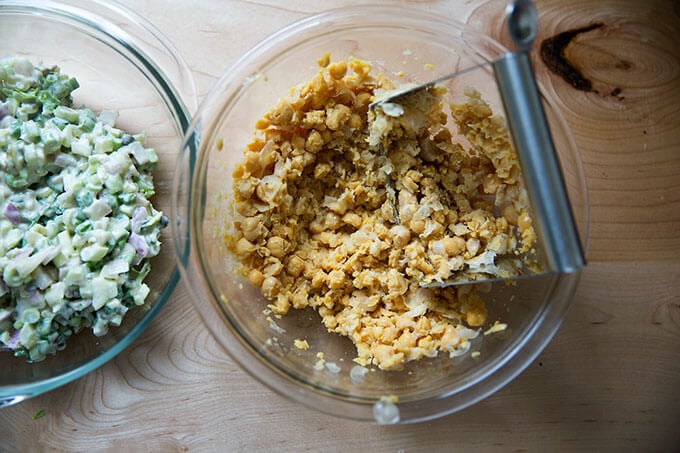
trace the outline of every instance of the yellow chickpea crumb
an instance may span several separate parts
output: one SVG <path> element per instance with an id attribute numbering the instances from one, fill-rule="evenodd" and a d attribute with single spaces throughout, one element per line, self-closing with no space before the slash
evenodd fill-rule
<path id="1" fill-rule="evenodd" d="M 260 270 L 256 269 L 251 269 L 248 274 L 248 280 L 250 284 L 257 287 L 261 287 L 263 283 L 265 278 L 263 274 Z"/>
<path id="2" fill-rule="evenodd" d="M 354 58 L 334 63 L 326 53 L 318 60 L 319 72 L 276 104 L 255 123 L 255 134 L 233 172 L 233 221 L 224 227 L 232 232 L 223 234 L 225 245 L 245 267 L 242 275 L 270 301 L 267 312 L 281 318 L 292 309 L 315 308 L 327 330 L 348 337 L 356 346 L 355 364 L 389 370 L 401 368 L 405 363 L 446 353 L 452 356 L 464 353 L 489 319 L 483 300 L 474 287 L 423 287 L 427 283 L 445 281 L 464 269 L 494 275 L 497 255 L 525 253 L 535 246 L 536 236 L 523 190 L 518 163 L 503 119 L 496 116 L 477 90 L 465 89 L 466 101 L 447 106 L 446 90 L 437 86 L 401 101 L 403 105 L 368 109 L 370 103 L 398 87 L 384 75 L 372 75 L 371 64 Z M 315 367 L 319 371 L 327 367 L 323 353 L 317 354 Z M 293 342 L 299 350 L 310 347 L 304 339 Z M 498 330 L 502 324 L 496 323 L 484 333 Z"/>
<path id="3" fill-rule="evenodd" d="M 488 335 L 490 334 L 502 332 L 506 330 L 508 326 L 506 323 L 502 323 L 497 321 L 483 333 L 485 334 L 483 335 Z"/>
<path id="4" fill-rule="evenodd" d="M 427 70 L 433 70 L 435 69 L 435 65 L 430 63 L 428 63 L 424 65 L 424 69 Z"/>
<path id="5" fill-rule="evenodd" d="M 329 74 L 333 79 L 338 80 L 342 79 L 346 75 L 347 69 L 347 65 L 345 61 L 340 61 L 331 65 L 327 65 Z"/>
<path id="6" fill-rule="evenodd" d="M 294 346 L 298 349 L 303 350 L 307 350 L 309 349 L 309 345 L 306 339 L 295 339 L 294 342 Z"/>
<path id="7" fill-rule="evenodd" d="M 330 53 L 327 52 L 323 54 L 321 58 L 317 60 L 318 67 L 319 66 L 323 68 L 327 67 L 330 63 Z"/>

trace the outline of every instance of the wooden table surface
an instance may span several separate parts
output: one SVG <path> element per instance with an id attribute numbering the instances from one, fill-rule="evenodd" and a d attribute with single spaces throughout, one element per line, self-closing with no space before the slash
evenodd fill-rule
<path id="1" fill-rule="evenodd" d="M 166 307 L 138 340 L 107 365 L 62 388 L 0 411 L 0 451 L 475 451 L 676 451 L 680 450 L 680 110 L 680 3 L 675 0 L 660 1 L 611 0 L 540 0 L 541 24 L 540 39 L 599 22 L 602 27 L 577 35 L 566 49 L 566 56 L 591 84 L 591 91 L 578 90 L 550 70 L 537 58 L 537 73 L 548 89 L 553 90 L 580 147 L 589 185 L 591 228 L 587 267 L 572 305 L 559 332 L 538 359 L 511 384 L 469 409 L 431 422 L 404 426 L 381 426 L 357 423 L 312 412 L 275 394 L 242 371 L 210 336 L 193 308 L 185 286 L 180 284 Z M 179 47 L 193 71 L 201 98 L 221 72 L 243 52 L 270 33 L 302 16 L 335 6 L 364 3 L 360 1 L 251 0 L 125 0 L 126 4 L 149 19 Z M 413 3 L 463 21 L 507 43 L 495 13 L 505 5 L 502 1 L 465 0 L 457 1 L 416 0 L 386 3 Z"/>

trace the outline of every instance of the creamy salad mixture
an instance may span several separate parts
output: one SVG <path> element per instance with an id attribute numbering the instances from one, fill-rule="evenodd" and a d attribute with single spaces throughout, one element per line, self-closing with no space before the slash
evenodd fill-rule
<path id="1" fill-rule="evenodd" d="M 69 337 L 84 329 L 91 329 L 96 337 L 106 334 L 110 326 L 120 325 L 127 310 L 143 304 L 150 291 L 144 280 L 150 269 L 149 259 L 159 253 L 161 229 L 168 221 L 148 200 L 154 195 L 152 173 L 159 159 L 154 149 L 146 147 L 144 134 L 132 135 L 116 127 L 116 112 L 104 111 L 97 115 L 90 110 L 73 105 L 71 94 L 79 86 L 76 79 L 60 72 L 59 67 L 42 67 L 22 58 L 0 59 L 0 276 L 0 347 L 34 362 L 64 348 Z"/>

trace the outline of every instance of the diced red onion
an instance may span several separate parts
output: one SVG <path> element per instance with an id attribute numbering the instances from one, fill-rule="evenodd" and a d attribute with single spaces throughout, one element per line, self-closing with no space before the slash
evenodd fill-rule
<path id="1" fill-rule="evenodd" d="M 4 212 L 5 217 L 14 225 L 18 225 L 21 221 L 21 214 L 18 209 L 14 204 L 10 202 L 6 206 Z"/>
<path id="2" fill-rule="evenodd" d="M 134 232 L 133 231 L 130 235 L 128 242 L 132 245 L 136 252 L 138 254 L 142 257 L 146 257 L 149 251 L 149 247 L 145 239 L 140 235 Z"/>
<path id="3" fill-rule="evenodd" d="M 131 220 L 131 229 L 132 233 L 140 233 L 142 223 L 146 220 L 147 216 L 147 212 L 146 208 L 142 207 L 137 207 L 133 213 Z"/>
<path id="4" fill-rule="evenodd" d="M 43 302 L 37 290 L 31 290 L 28 294 L 28 300 L 29 304 L 33 307 L 37 307 L 38 308 L 42 306 Z"/>
<path id="5" fill-rule="evenodd" d="M 34 249 L 34 248 L 29 245 L 28 245 L 16 250 L 15 248 L 16 252 L 12 258 L 14 260 L 18 260 L 29 256 L 33 253 Z"/>
<path id="6" fill-rule="evenodd" d="M 20 340 L 19 342 L 20 334 L 21 330 L 15 330 L 11 335 L 8 343 L 7 343 L 6 347 L 13 350 L 14 349 L 18 348 L 19 346 Z"/>

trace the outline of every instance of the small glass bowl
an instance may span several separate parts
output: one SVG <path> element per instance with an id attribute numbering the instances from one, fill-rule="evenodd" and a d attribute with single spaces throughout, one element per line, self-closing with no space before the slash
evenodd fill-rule
<path id="1" fill-rule="evenodd" d="M 579 274 L 539 277 L 518 282 L 515 286 L 498 285 L 486 295 L 489 325 L 497 320 L 508 324 L 508 329 L 500 334 L 478 336 L 467 354 L 450 359 L 447 353 L 436 358 L 412 362 L 399 371 L 372 370 L 362 376 L 352 360 L 357 353 L 349 340 L 326 331 L 315 311 L 294 309 L 281 319 L 269 319 L 262 313 L 268 302 L 246 280 L 233 273 L 238 264 L 225 248 L 219 234 L 230 220 L 224 217 L 232 200 L 232 171 L 253 136 L 254 123 L 293 87 L 312 78 L 318 72 L 317 59 L 329 51 L 332 62 L 354 57 L 373 63 L 374 69 L 402 82 L 426 82 L 445 74 L 493 60 L 506 51 L 500 44 L 465 27 L 408 7 L 366 6 L 334 10 L 303 19 L 270 36 L 239 59 L 216 84 L 198 110 L 187 135 L 178 165 L 173 200 L 174 232 L 181 270 L 192 292 L 194 304 L 217 340 L 245 370 L 279 393 L 315 409 L 341 417 L 385 423 L 422 421 L 460 410 L 493 393 L 519 374 L 543 349 L 558 328 L 577 285 Z M 544 100 L 582 240 L 587 238 L 588 213 L 586 185 L 582 166 L 569 128 L 550 98 Z M 447 82 L 450 93 L 460 93 L 467 84 L 477 88 L 498 114 L 503 111 L 493 75 L 487 65 Z M 308 339 L 309 351 L 294 347 L 294 340 Z M 320 351 L 330 366 L 318 366 Z"/>
<path id="2" fill-rule="evenodd" d="M 0 57 L 23 56 L 35 64 L 60 67 L 63 73 L 76 77 L 81 87 L 73 92 L 74 105 L 84 105 L 96 112 L 113 109 L 119 113 L 117 126 L 134 133 L 146 132 L 149 146 L 156 148 L 159 157 L 159 165 L 154 177 L 156 192 L 153 202 L 156 208 L 169 213 L 172 175 L 182 139 L 197 103 L 193 79 L 187 66 L 173 45 L 148 22 L 131 11 L 113 2 L 96 0 L 36 1 L 7 0 L 0 3 Z M 23 357 L 14 357 L 10 351 L 0 351 L 0 407 L 16 403 L 63 385 L 86 374 L 110 360 L 137 338 L 161 309 L 174 289 L 179 279 L 170 229 L 166 228 L 160 237 L 163 243 L 160 255 L 153 259 L 151 272 L 145 281 L 152 289 L 144 305 L 128 311 L 120 327 L 111 327 L 107 335 L 97 338 L 87 329 L 68 341 L 64 350 L 39 362 L 29 363 Z"/>

